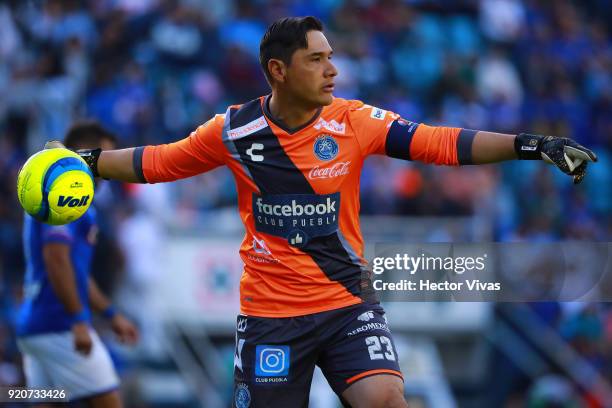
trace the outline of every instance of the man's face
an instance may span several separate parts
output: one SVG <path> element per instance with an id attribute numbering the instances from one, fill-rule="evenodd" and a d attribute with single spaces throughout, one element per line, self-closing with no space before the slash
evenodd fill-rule
<path id="1" fill-rule="evenodd" d="M 291 63 L 287 68 L 286 75 L 286 81 L 283 86 L 301 100 L 311 104 L 315 107 L 331 104 L 334 87 L 334 77 L 339 73 L 331 61 L 331 57 L 333 52 L 326 38 L 322 32 L 318 31 L 308 31 L 307 36 L 308 49 L 297 49 L 292 56 Z"/>

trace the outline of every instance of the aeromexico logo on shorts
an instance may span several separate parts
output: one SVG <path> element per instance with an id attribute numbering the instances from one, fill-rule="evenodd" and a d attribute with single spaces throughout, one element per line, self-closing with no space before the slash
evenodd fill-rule
<path id="1" fill-rule="evenodd" d="M 253 194 L 253 212 L 256 231 L 287 239 L 290 245 L 300 247 L 306 245 L 311 238 L 329 235 L 337 231 L 340 206 L 340 192 L 330 194 L 321 195 L 313 194 L 285 194 L 263 195 Z"/>

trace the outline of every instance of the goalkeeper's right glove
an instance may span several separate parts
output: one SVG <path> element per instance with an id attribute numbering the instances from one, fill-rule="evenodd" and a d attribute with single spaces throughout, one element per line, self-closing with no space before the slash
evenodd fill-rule
<path id="1" fill-rule="evenodd" d="M 519 159 L 524 160 L 542 160 L 555 165 L 562 171 L 567 174 L 573 176 L 574 184 L 580 183 L 585 176 L 588 162 L 596 162 L 597 158 L 594 152 L 577 143 L 573 140 L 565 137 L 545 136 L 522 133 L 516 136 L 514 144 L 515 150 Z"/>
<path id="2" fill-rule="evenodd" d="M 98 159 L 101 153 L 101 148 L 94 149 L 85 149 L 77 150 L 76 152 L 86 163 L 90 169 L 94 177 L 100 177 L 97 165 Z M 44 149 L 61 148 L 66 148 L 60 141 L 52 140 L 45 143 Z"/>

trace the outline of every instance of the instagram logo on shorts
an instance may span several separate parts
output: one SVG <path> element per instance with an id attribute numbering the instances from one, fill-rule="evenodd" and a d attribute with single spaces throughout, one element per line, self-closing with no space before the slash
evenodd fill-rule
<path id="1" fill-rule="evenodd" d="M 256 345 L 256 356 L 255 375 L 260 376 L 271 377 L 284 376 L 288 375 L 290 363 L 290 347 L 281 345 Z"/>

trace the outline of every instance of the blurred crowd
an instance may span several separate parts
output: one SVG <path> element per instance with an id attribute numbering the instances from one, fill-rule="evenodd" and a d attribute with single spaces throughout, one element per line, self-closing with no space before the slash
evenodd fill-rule
<path id="1" fill-rule="evenodd" d="M 575 239 L 609 242 L 612 228 L 612 8 L 607 0 L 559 1 L 533 0 L 146 0 L 15 0 L 0 2 L 0 195 L 0 281 L 3 321 L 12 321 L 23 268 L 20 237 L 21 212 L 15 196 L 15 175 L 26 157 L 50 139 L 61 139 L 68 126 L 77 118 L 96 118 L 117 134 L 122 146 L 164 143 L 182 138 L 214 114 L 224 112 L 228 104 L 241 103 L 270 92 L 258 62 L 259 41 L 269 23 L 281 16 L 314 14 L 323 20 L 339 72 L 336 96 L 358 99 L 398 113 L 410 121 L 511 133 L 524 131 L 570 137 L 594 150 L 599 158 L 580 187 L 571 184 L 571 179 L 541 162 L 512 162 L 501 165 L 442 168 L 373 157 L 367 161 L 362 178 L 362 213 L 372 215 L 480 215 L 494 223 L 493 237 L 499 241 Z M 167 222 L 193 224 L 213 211 L 235 205 L 236 193 L 230 172 L 219 170 L 170 186 L 158 205 L 148 205 L 149 211 Z M 118 228 L 140 231 L 131 188 L 114 184 L 104 205 L 110 210 L 123 203 L 120 216 L 107 211 L 108 237 Z M 8 337 L 9 326 L 0 325 L 0 357 L 11 360 L 16 354 Z M 20 374 L 0 358 L 0 384 Z"/>

